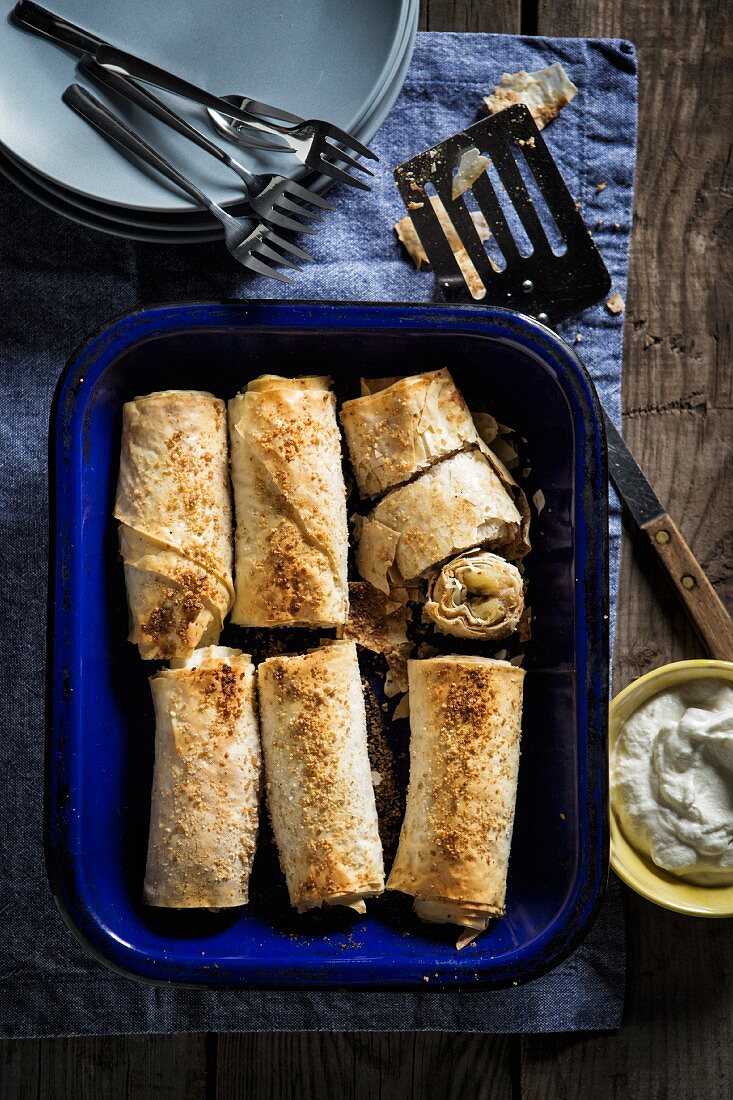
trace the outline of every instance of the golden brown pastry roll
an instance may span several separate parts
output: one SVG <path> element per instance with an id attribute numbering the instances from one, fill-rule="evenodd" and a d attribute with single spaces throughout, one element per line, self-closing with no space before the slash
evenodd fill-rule
<path id="1" fill-rule="evenodd" d="M 433 621 L 439 631 L 458 637 L 496 640 L 506 637 L 517 630 L 524 608 L 524 587 L 522 577 L 517 567 L 489 551 L 473 550 L 449 561 L 429 582 L 426 602 L 423 609 L 425 617 Z"/>
<path id="2" fill-rule="evenodd" d="M 232 529 L 225 403 L 208 393 L 193 391 L 165 391 L 138 398 L 124 405 L 121 455 L 115 512 L 119 525 L 119 545 L 124 564 L 130 620 L 129 640 L 137 644 L 144 659 L 188 657 L 197 646 L 216 643 L 233 598 L 232 567 Z"/>
<path id="3" fill-rule="evenodd" d="M 302 656 L 283 656 L 266 659 L 258 668 L 258 677 L 267 798 L 274 835 L 292 903 L 299 912 L 324 905 L 345 905 L 364 913 L 364 899 L 380 894 L 384 888 L 383 860 L 367 744 L 365 708 L 355 643 L 338 641 Z"/>
<path id="4" fill-rule="evenodd" d="M 348 534 L 340 436 L 335 414 L 335 399 L 327 378 L 311 377 L 290 379 L 265 375 L 253 382 L 229 403 L 232 475 L 236 513 L 236 594 L 231 620 L 238 625 L 268 627 L 299 624 L 326 627 L 344 624 L 348 609 L 347 562 Z"/>
<path id="5" fill-rule="evenodd" d="M 489 452 L 474 449 L 443 459 L 411 482 L 392 491 L 378 503 L 369 515 L 357 521 L 357 566 L 362 577 L 384 592 L 419 577 L 456 554 L 474 547 L 487 547 L 510 557 L 521 557 L 530 548 L 527 540 L 528 514 L 525 498 L 499 461 Z"/>
<path id="6" fill-rule="evenodd" d="M 363 496 L 376 496 L 406 481 L 441 458 L 478 442 L 478 435 L 469 410 L 447 368 L 399 379 L 384 389 L 378 385 L 366 396 L 344 402 L 340 415 L 358 487 Z M 365 378 L 361 385 L 369 391 L 371 381 Z"/>
<path id="7" fill-rule="evenodd" d="M 524 670 L 507 663 L 474 656 L 448 656 L 408 662 L 410 698 L 410 778 L 406 809 L 397 854 L 388 881 L 388 889 L 400 890 L 415 897 L 414 910 L 423 920 L 457 924 L 473 930 L 484 930 L 490 919 L 504 912 L 508 862 L 512 833 L 519 761 Z"/>
<path id="8" fill-rule="evenodd" d="M 154 906 L 181 908 L 220 908 L 244 905 L 248 899 L 248 885 L 255 849 L 258 821 L 261 755 L 256 707 L 255 671 L 249 656 L 236 649 L 214 646 L 197 650 L 192 657 L 173 662 L 150 679 L 156 718 L 155 762 L 144 900 Z"/>

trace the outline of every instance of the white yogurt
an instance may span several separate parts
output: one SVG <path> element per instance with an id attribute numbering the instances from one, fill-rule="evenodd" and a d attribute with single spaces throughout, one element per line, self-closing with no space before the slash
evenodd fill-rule
<path id="1" fill-rule="evenodd" d="M 733 685 L 710 678 L 663 691 L 639 708 L 622 726 L 611 759 L 611 786 L 615 810 L 627 839 L 658 866 L 697 884 L 712 885 L 733 882 Z"/>

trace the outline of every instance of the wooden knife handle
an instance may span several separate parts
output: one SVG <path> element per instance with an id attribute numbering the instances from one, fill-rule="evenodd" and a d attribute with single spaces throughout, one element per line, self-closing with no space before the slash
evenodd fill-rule
<path id="1" fill-rule="evenodd" d="M 717 659 L 733 661 L 733 621 L 676 525 L 666 513 L 642 526 L 674 587 L 710 656 Z"/>

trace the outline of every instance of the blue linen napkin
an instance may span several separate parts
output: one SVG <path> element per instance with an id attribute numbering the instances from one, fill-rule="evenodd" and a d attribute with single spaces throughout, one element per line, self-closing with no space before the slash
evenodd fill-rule
<path id="1" fill-rule="evenodd" d="M 47 554 L 47 421 L 58 373 L 75 346 L 110 317 L 142 304 L 168 300 L 254 297 L 427 301 L 434 297 L 433 276 L 412 270 L 390 228 L 404 212 L 390 173 L 396 164 L 475 120 L 479 102 L 505 71 L 533 70 L 559 59 L 581 91 L 544 134 L 612 272 L 613 287 L 625 297 L 636 138 L 636 63 L 630 42 L 422 33 L 400 98 L 373 144 L 382 161 L 371 195 L 340 188 L 332 193 L 338 207 L 312 240 L 315 263 L 301 272 L 292 288 L 279 292 L 270 280 L 248 278 L 218 244 L 174 247 L 132 243 L 77 226 L 45 210 L 4 181 L 0 181 L 0 375 L 3 396 L 0 435 L 4 460 L 0 484 L 1 649 L 5 659 L 0 705 L 0 765 L 6 786 L 2 806 L 2 890 L 0 929 L 0 1036 L 23 1036 L 192 1031 L 331 1030 L 527 1032 L 611 1029 L 620 1025 L 624 987 L 624 926 L 620 884 L 613 877 L 597 922 L 583 944 L 551 973 L 526 985 L 495 992 L 414 993 L 201 991 L 142 985 L 103 968 L 72 938 L 55 908 L 46 881 L 43 860 L 44 625 Z M 582 355 L 612 416 L 618 421 L 623 321 L 600 304 L 562 326 L 561 332 Z M 610 525 L 612 608 L 615 602 L 620 540 L 619 511 L 613 500 Z"/>

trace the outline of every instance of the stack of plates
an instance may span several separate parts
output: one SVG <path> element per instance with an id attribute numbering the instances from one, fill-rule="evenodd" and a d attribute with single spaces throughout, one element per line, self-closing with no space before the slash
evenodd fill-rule
<path id="1" fill-rule="evenodd" d="M 265 4 L 244 0 L 210 0 L 204 6 L 185 0 L 154 4 L 144 0 L 49 0 L 55 12 L 104 39 L 221 95 L 239 93 L 275 104 L 307 118 L 326 118 L 369 144 L 398 96 L 409 65 L 417 27 L 419 0 L 269 0 Z M 78 76 L 73 53 L 6 22 L 0 24 L 0 170 L 25 192 L 53 210 L 87 226 L 124 237 L 153 242 L 181 243 L 211 241 L 220 235 L 216 220 L 153 172 L 117 152 L 60 100 L 64 87 L 75 81 L 87 85 L 217 202 L 235 214 L 243 198 L 239 179 L 231 170 L 135 106 L 102 91 Z M 280 172 L 322 192 L 332 182 L 305 169 L 292 155 L 249 150 L 222 140 L 210 126 L 205 111 L 181 99 L 152 89 L 254 172 Z"/>

